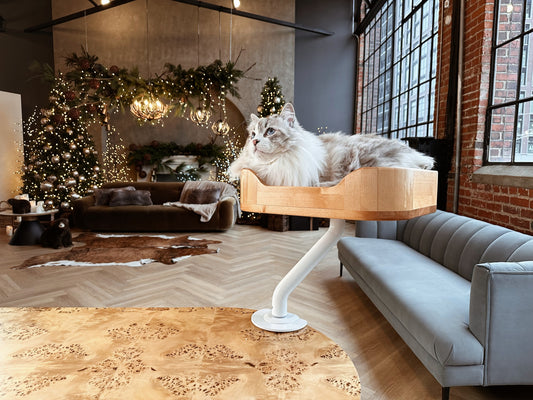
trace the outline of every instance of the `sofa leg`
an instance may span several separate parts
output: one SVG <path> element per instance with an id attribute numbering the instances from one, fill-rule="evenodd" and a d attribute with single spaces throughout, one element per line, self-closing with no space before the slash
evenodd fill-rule
<path id="1" fill-rule="evenodd" d="M 339 276 L 342 277 L 343 275 L 343 265 L 344 264 L 340 263 L 340 269 Z"/>
<path id="2" fill-rule="evenodd" d="M 451 387 L 442 387 L 442 400 L 449 400 L 450 388 Z"/>

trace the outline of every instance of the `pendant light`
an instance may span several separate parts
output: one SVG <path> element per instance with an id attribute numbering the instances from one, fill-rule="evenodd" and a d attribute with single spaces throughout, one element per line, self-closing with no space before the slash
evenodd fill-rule
<path id="1" fill-rule="evenodd" d="M 150 81 L 149 80 L 147 93 L 144 94 L 135 99 L 130 106 L 130 112 L 142 122 L 158 122 L 161 118 L 165 117 L 168 111 L 168 106 L 158 99 L 156 95 L 153 93 L 153 89 Z M 149 37 L 149 23 L 148 0 L 146 0 L 146 37 L 148 73 L 148 78 L 151 78 L 150 64 Z"/>

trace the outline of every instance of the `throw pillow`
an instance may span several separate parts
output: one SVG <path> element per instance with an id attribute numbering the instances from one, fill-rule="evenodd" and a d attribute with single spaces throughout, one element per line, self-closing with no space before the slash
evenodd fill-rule
<path id="1" fill-rule="evenodd" d="M 206 188 L 204 189 L 194 189 L 184 190 L 181 195 L 180 202 L 184 203 L 193 204 L 206 204 L 215 203 L 219 201 L 221 190 L 220 188 Z"/>
<path id="2" fill-rule="evenodd" d="M 142 206 L 153 205 L 150 195 L 150 191 L 146 190 L 137 190 L 133 191 L 127 190 L 121 190 L 117 191 L 113 191 L 110 198 L 109 205 L 110 207 L 118 206 L 135 205 Z"/>
<path id="3" fill-rule="evenodd" d="M 112 192 L 115 191 L 135 191 L 135 187 L 131 186 L 125 186 L 127 187 L 115 188 L 111 188 L 95 189 L 94 193 L 95 201 L 95 205 L 98 206 L 105 206 L 109 205 L 110 200 Z"/>

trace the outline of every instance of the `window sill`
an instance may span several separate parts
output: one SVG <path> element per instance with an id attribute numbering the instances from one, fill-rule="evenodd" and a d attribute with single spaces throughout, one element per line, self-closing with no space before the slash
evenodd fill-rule
<path id="1" fill-rule="evenodd" d="M 502 186 L 509 186 L 527 188 L 533 188 L 533 166 L 521 166 L 515 165 L 511 166 L 505 165 L 493 165 L 489 166 L 485 166 L 480 168 L 473 173 L 472 180 L 474 183 L 490 184 Z"/>

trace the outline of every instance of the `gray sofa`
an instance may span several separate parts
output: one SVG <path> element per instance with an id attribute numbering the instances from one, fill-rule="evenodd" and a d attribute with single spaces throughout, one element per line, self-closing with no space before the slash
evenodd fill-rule
<path id="1" fill-rule="evenodd" d="M 338 254 L 341 266 L 347 269 L 362 289 L 443 388 L 441 397 L 447 400 L 451 386 L 532 385 L 533 381 L 533 260 L 533 237 L 477 220 L 442 211 L 404 221 L 361 221 L 356 223 L 356 237 L 344 237 L 338 243 Z"/>

